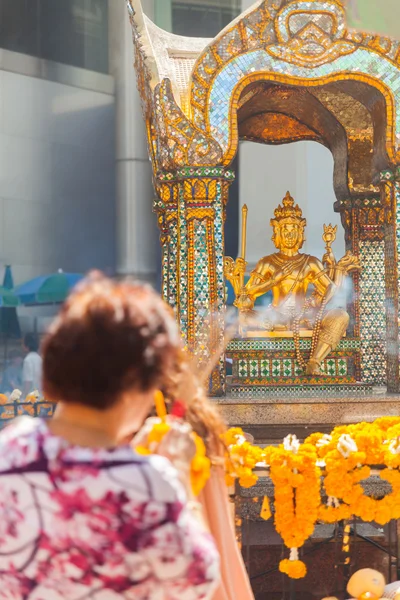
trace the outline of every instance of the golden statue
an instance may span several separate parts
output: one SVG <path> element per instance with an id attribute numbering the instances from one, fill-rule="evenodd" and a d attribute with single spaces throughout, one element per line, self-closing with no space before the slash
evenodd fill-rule
<path id="1" fill-rule="evenodd" d="M 295 342 L 297 360 L 309 375 L 319 374 L 321 363 L 338 344 L 346 332 L 349 322 L 349 315 L 344 309 L 338 308 L 327 309 L 327 305 L 334 297 L 342 285 L 347 274 L 351 271 L 360 268 L 359 259 L 349 252 L 337 262 L 331 247 L 336 238 L 336 227 L 324 226 L 323 239 L 326 245 L 326 253 L 321 261 L 315 257 L 299 252 L 305 241 L 304 231 L 306 223 L 301 210 L 296 204 L 288 191 L 283 201 L 283 206 L 279 205 L 271 222 L 274 232 L 272 239 L 278 252 L 260 259 L 246 286 L 244 280 L 247 264 L 245 259 L 246 239 L 247 207 L 243 207 L 242 255 L 235 261 L 229 257 L 225 257 L 225 273 L 227 280 L 231 282 L 236 296 L 235 305 L 240 311 L 241 323 L 248 329 L 255 320 L 254 302 L 257 298 L 271 291 L 273 296 L 272 303 L 263 314 L 262 328 L 274 335 L 292 335 Z M 300 352 L 299 338 L 306 330 L 312 330 L 311 354 L 307 363 Z M 312 294 L 308 294 L 310 285 L 314 288 Z"/>

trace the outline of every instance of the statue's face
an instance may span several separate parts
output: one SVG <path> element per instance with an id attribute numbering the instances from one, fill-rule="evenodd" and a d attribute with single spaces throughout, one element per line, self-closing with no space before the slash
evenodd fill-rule
<path id="1" fill-rule="evenodd" d="M 300 248 L 302 244 L 303 240 L 303 230 L 299 222 L 293 221 L 283 221 L 279 228 L 279 232 L 280 244 L 281 248 L 286 248 L 290 250 L 294 250 Z"/>

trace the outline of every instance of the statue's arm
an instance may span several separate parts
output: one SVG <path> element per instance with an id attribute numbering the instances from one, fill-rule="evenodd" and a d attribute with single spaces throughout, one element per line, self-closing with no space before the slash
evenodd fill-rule
<path id="1" fill-rule="evenodd" d="M 261 262 L 262 263 L 258 263 L 254 271 L 252 272 L 248 282 L 246 285 L 246 293 L 254 300 L 268 292 L 272 289 L 275 283 L 272 275 L 272 271 L 270 267 Z"/>
<path id="2" fill-rule="evenodd" d="M 317 293 L 321 300 L 321 302 L 323 298 L 326 302 L 329 302 L 337 292 L 339 286 L 329 276 L 326 269 L 325 269 L 321 262 L 316 259 L 310 263 L 311 271 L 311 282 L 314 286 Z"/>

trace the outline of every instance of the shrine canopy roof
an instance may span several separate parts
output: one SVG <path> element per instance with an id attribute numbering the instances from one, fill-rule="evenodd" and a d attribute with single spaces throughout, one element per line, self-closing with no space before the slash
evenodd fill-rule
<path id="1" fill-rule="evenodd" d="M 302 139 L 311 139 L 324 144 L 333 152 L 337 172 L 341 163 L 343 174 L 338 179 L 345 183 L 347 155 L 353 153 L 349 146 L 356 140 L 363 143 L 365 150 L 359 162 L 376 172 L 386 168 L 387 163 L 400 163 L 400 41 L 348 28 L 346 9 L 350 0 L 258 0 L 234 20 L 213 39 L 183 37 L 166 32 L 156 26 L 143 12 L 140 0 L 128 0 L 135 50 L 136 70 L 144 115 L 147 122 L 153 161 L 157 169 L 172 170 L 187 165 L 230 165 L 236 155 L 240 138 L 265 143 L 286 143 Z M 346 183 L 342 191 L 343 195 L 349 194 Z M 373 163 L 366 161 L 365 156 L 373 157 Z"/>
<path id="2" fill-rule="evenodd" d="M 161 82 L 166 79 L 170 79 L 175 100 L 186 116 L 193 116 L 193 100 L 192 77 L 200 78 L 204 81 L 213 77 L 209 70 L 214 59 L 218 68 L 236 55 L 251 51 L 257 48 L 274 47 L 274 43 L 279 40 L 289 46 L 289 54 L 281 57 L 291 62 L 290 55 L 295 48 L 293 44 L 305 44 L 301 38 L 303 30 L 315 38 L 314 43 L 328 46 L 327 35 L 336 44 L 336 48 L 330 48 L 326 55 L 326 60 L 333 60 L 338 55 L 347 53 L 346 45 L 368 47 L 377 53 L 398 64 L 400 55 L 398 42 L 369 33 L 369 34 L 347 28 L 343 18 L 344 10 L 352 6 L 353 0 L 258 0 L 234 20 L 213 39 L 179 36 L 165 31 L 158 27 L 144 14 L 140 0 L 128 0 L 136 49 L 140 51 L 142 62 L 141 67 L 146 70 L 146 77 L 152 91 Z M 289 18 L 297 32 L 290 31 L 289 36 L 297 39 L 284 39 L 286 34 L 279 31 L 281 27 L 289 26 Z M 307 20 L 314 22 L 305 26 L 305 13 L 316 14 Z M 285 24 L 282 16 L 288 8 Z M 290 13 L 290 7 L 293 7 L 293 19 Z M 206 71 L 201 71 L 204 62 Z M 310 25 L 315 28 L 311 32 Z"/>
<path id="3" fill-rule="evenodd" d="M 220 32 L 215 40 L 211 38 L 186 37 L 169 33 L 157 26 L 144 14 L 140 0 L 128 0 L 128 7 L 130 7 L 132 26 L 134 30 L 134 39 L 135 43 L 140 39 L 141 52 L 150 75 L 150 85 L 152 89 L 165 78 L 170 79 L 176 102 L 187 115 L 189 111 L 190 81 L 194 66 L 207 47 L 213 43 L 224 31 L 229 29 L 243 18 L 246 14 L 250 13 L 265 1 L 258 0 L 228 25 L 225 29 Z"/>
<path id="4" fill-rule="evenodd" d="M 165 31 L 155 25 L 143 12 L 140 0 L 130 0 L 129 4 L 134 12 L 131 11 L 131 20 L 134 31 L 134 39 L 136 34 L 140 43 L 141 52 L 150 75 L 150 85 L 153 90 L 165 77 L 171 81 L 176 101 L 184 111 L 188 106 L 188 99 L 191 73 L 198 58 L 213 39 L 206 38 L 193 38 L 176 35 Z"/>

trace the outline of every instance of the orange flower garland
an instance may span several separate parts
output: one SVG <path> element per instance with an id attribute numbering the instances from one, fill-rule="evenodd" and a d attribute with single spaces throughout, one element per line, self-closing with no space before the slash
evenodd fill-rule
<path id="1" fill-rule="evenodd" d="M 320 518 L 326 522 L 333 522 L 345 519 L 349 519 L 351 515 L 357 516 L 367 522 L 374 521 L 382 525 L 393 519 L 400 518 L 400 455 L 400 418 L 380 418 L 373 423 L 363 423 L 335 428 L 331 436 L 313 435 L 305 441 L 314 444 L 320 457 L 324 459 L 326 466 L 326 474 L 324 480 L 324 487 L 329 498 L 333 499 L 333 505 L 320 508 Z M 379 500 L 365 495 L 361 482 L 370 477 L 372 465 L 386 465 L 386 469 L 379 470 L 380 478 L 389 482 L 392 488 L 392 492 Z"/>
<path id="2" fill-rule="evenodd" d="M 227 485 L 232 485 L 237 478 L 241 486 L 246 488 L 254 486 L 258 480 L 258 476 L 252 471 L 258 463 L 263 460 L 263 453 L 262 449 L 247 442 L 243 430 L 239 428 L 232 428 L 221 437 L 227 448 L 225 459 L 226 479 Z"/>
<path id="3" fill-rule="evenodd" d="M 304 577 L 307 571 L 304 562 L 299 559 L 298 551 L 312 534 L 318 519 L 329 524 L 356 516 L 367 522 L 374 521 L 383 525 L 394 519 L 400 519 L 400 418 L 381 418 L 373 423 L 362 423 L 334 428 L 331 435 L 313 434 L 302 444 L 293 436 L 288 436 L 281 446 L 262 449 L 249 443 L 242 429 L 233 427 L 222 436 L 226 449 L 225 464 L 227 485 L 232 485 L 237 479 L 242 487 L 251 487 L 257 483 L 258 477 L 255 468 L 259 463 L 268 469 L 275 488 L 275 527 L 290 552 L 290 558 L 280 561 L 280 571 L 295 579 Z M 193 434 L 197 450 L 191 466 L 192 487 L 196 495 L 202 490 L 210 474 L 210 464 L 203 441 Z M 149 453 L 154 451 L 171 426 L 166 419 L 162 400 L 158 397 L 157 408 L 162 417 L 156 420 L 141 451 Z M 379 472 L 381 479 L 388 481 L 393 489 L 383 498 L 378 500 L 366 495 L 361 482 L 371 476 L 371 467 L 384 466 Z M 261 515 L 265 520 L 271 517 L 269 502 L 265 497 Z M 326 505 L 321 501 L 325 495 L 327 499 Z M 324 492 L 321 488 L 322 473 Z"/>
<path id="4" fill-rule="evenodd" d="M 226 463 L 227 482 L 231 484 L 237 477 L 244 488 L 257 483 L 258 475 L 252 471 L 258 462 L 268 469 L 275 488 L 275 526 L 290 551 L 290 557 L 280 562 L 280 570 L 292 578 L 304 578 L 307 566 L 299 559 L 298 550 L 311 535 L 318 520 L 332 523 L 356 516 L 367 522 L 375 521 L 382 525 L 400 517 L 400 418 L 387 417 L 379 419 L 373 423 L 362 423 L 334 428 L 331 435 L 313 434 L 302 444 L 293 436 L 288 436 L 284 441 L 283 446 L 261 449 L 248 443 L 242 430 L 238 428 L 229 430 L 223 438 L 227 446 Z M 371 476 L 371 468 L 379 466 L 380 477 L 390 483 L 392 491 L 380 500 L 367 496 L 361 482 Z M 264 499 L 261 517 L 270 518 L 269 502 Z M 324 505 L 321 500 L 325 495 L 328 502 Z M 323 494 L 320 484 L 323 473 Z"/>
<path id="5" fill-rule="evenodd" d="M 290 559 L 280 562 L 280 570 L 293 578 L 303 578 L 306 573 L 306 565 L 298 559 L 298 550 L 313 533 L 318 516 L 318 512 L 320 504 L 320 482 L 321 472 L 317 464 L 317 454 L 315 448 L 308 444 L 300 445 L 294 436 L 288 436 L 280 448 L 270 448 L 266 450 L 265 455 L 266 460 L 270 465 L 270 476 L 275 486 L 275 528 L 282 538 L 286 546 L 291 549 Z"/>

